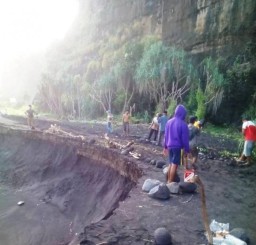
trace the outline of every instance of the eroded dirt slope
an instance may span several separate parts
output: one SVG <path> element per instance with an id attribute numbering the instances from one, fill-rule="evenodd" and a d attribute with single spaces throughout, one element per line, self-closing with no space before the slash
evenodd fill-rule
<path id="1" fill-rule="evenodd" d="M 131 128 L 131 136 L 127 138 L 122 136 L 122 126 L 115 126 L 114 134 L 110 136 L 112 140 L 121 144 L 125 144 L 131 140 L 136 142 L 133 146 L 134 150 L 142 155 L 141 159 L 136 161 L 137 166 L 143 171 L 143 176 L 139 179 L 136 187 L 131 189 L 127 197 L 113 213 L 110 217 L 93 224 L 84 227 L 84 232 L 78 235 L 70 244 L 112 244 L 110 245 L 118 244 L 122 245 L 135 244 L 152 244 L 154 230 L 160 227 L 166 227 L 173 237 L 173 244 L 178 245 L 189 245 L 206 244 L 201 213 L 201 201 L 199 193 L 178 195 L 172 195 L 170 199 L 166 201 L 160 201 L 149 198 L 147 194 L 140 189 L 147 178 L 154 178 L 164 182 L 165 180 L 162 170 L 148 163 L 148 159 L 164 160 L 161 153 L 162 148 L 149 143 L 144 140 L 148 133 L 148 129 L 147 125 L 133 125 Z M 230 229 L 240 227 L 245 229 L 251 240 L 251 244 L 256 244 L 255 228 L 256 226 L 256 200 L 255 193 L 256 185 L 254 180 L 256 173 L 256 165 L 246 168 L 240 168 L 234 164 L 233 159 L 222 157 L 219 153 L 224 150 L 236 151 L 237 147 L 235 143 L 225 138 L 216 138 L 206 134 L 203 132 L 200 138 L 200 145 L 206 149 L 205 153 L 201 151 L 197 172 L 205 186 L 208 212 L 210 220 L 214 219 L 219 222 L 230 223 Z M 76 134 L 81 134 L 96 141 L 100 145 L 104 146 L 105 142 L 104 138 L 105 128 L 104 124 L 83 124 L 68 122 L 55 122 L 67 131 Z M 51 121 L 37 120 L 37 127 L 44 130 L 50 127 Z M 116 149 L 113 154 L 116 153 L 121 159 L 126 158 L 135 161 L 130 155 L 123 157 L 120 151 Z M 59 158 L 68 152 L 65 147 L 63 150 L 55 149 L 60 152 Z M 106 206 L 107 199 L 102 203 L 98 203 L 98 208 Z M 178 173 L 182 179 L 184 169 L 180 168 Z M 74 195 L 81 195 L 81 189 L 84 186 L 79 186 L 79 191 Z M 76 171 L 76 165 L 74 165 L 70 172 Z M 78 165 L 79 172 L 83 169 Z M 20 118 L 17 124 L 22 124 Z M 110 188 L 115 189 L 115 183 Z M 96 172 L 102 169 L 97 167 Z M 59 176 L 65 175 L 62 171 Z M 99 176 L 105 178 L 106 174 Z M 54 154 L 49 159 L 55 158 Z"/>

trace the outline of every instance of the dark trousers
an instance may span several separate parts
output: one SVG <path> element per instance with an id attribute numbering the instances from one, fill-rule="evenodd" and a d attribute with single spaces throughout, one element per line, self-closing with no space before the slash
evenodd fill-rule
<path id="1" fill-rule="evenodd" d="M 162 137 L 164 136 L 165 132 L 163 131 L 159 131 L 158 137 L 158 141 L 157 144 L 163 146 Z"/>
<path id="2" fill-rule="evenodd" d="M 149 132 L 148 140 L 150 140 L 152 135 L 154 134 L 154 141 L 156 141 L 157 140 L 158 130 L 152 129 L 150 129 L 150 134 Z"/>

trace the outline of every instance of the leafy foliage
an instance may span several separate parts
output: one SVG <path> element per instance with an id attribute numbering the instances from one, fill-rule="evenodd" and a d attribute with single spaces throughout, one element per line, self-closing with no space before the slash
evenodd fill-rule
<path id="1" fill-rule="evenodd" d="M 91 6 L 85 1 L 79 17 L 73 29 L 67 37 L 65 41 L 52 47 L 47 55 L 48 66 L 43 76 L 36 100 L 38 105 L 42 110 L 50 112 L 61 117 L 80 117 L 102 115 L 107 108 L 116 113 L 121 113 L 132 105 L 136 105 L 135 116 L 143 118 L 147 116 L 149 119 L 154 112 L 167 109 L 170 116 L 179 102 L 186 103 L 190 113 L 195 113 L 199 118 L 214 117 L 222 108 L 222 104 L 237 108 L 235 114 L 247 113 L 256 119 L 255 105 L 256 101 L 255 68 L 256 46 L 253 42 L 247 43 L 246 49 L 240 51 L 227 60 L 221 57 L 208 57 L 204 59 L 199 55 L 194 59 L 181 49 L 163 44 L 159 35 L 145 35 L 145 26 L 144 20 L 138 19 L 120 23 L 116 22 L 109 25 L 111 15 L 116 14 L 114 6 L 121 4 L 116 0 L 112 6 L 105 1 L 102 6 L 109 6 L 109 12 L 101 9 L 90 15 L 84 14 L 94 9 L 97 3 L 91 2 Z"/>
<path id="2" fill-rule="evenodd" d="M 196 94 L 197 107 L 196 116 L 200 119 L 204 119 L 205 117 L 206 112 L 205 95 L 201 89 L 199 87 Z"/>
<path id="3" fill-rule="evenodd" d="M 161 103 L 163 109 L 167 108 L 170 100 L 175 100 L 182 99 L 182 96 L 189 88 L 191 80 L 190 77 L 191 65 L 187 70 L 187 63 L 184 51 L 180 50 L 170 47 L 165 46 L 162 42 L 159 41 L 152 44 L 146 49 L 144 51 L 142 58 L 136 71 L 136 80 L 138 88 L 140 92 L 149 95 L 149 98 L 154 100 L 156 104 Z"/>
<path id="4" fill-rule="evenodd" d="M 221 104 L 223 98 L 224 92 L 224 86 L 226 85 L 226 81 L 222 73 L 220 73 L 218 66 L 212 58 L 206 58 L 203 62 L 204 70 L 203 74 L 206 83 L 204 92 L 205 98 L 205 102 L 207 105 L 207 110 L 211 113 L 216 114 L 217 110 Z"/>

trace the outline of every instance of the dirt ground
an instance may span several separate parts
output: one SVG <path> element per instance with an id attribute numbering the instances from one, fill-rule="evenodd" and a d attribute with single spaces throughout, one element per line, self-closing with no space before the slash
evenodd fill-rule
<path id="1" fill-rule="evenodd" d="M 145 141 L 148 131 L 148 125 L 132 125 L 130 129 L 130 136 L 124 138 L 121 125 L 115 125 L 113 134 L 109 137 L 117 143 L 125 144 L 132 140 L 136 141 L 133 147 L 135 152 L 140 153 L 141 157 L 137 162 L 143 173 L 136 186 L 132 188 L 126 198 L 119 202 L 119 207 L 111 211 L 112 214 L 97 222 L 88 222 L 81 233 L 72 238 L 66 238 L 66 242 L 55 244 L 91 244 L 118 244 L 122 245 L 135 244 L 154 244 L 154 231 L 160 227 L 164 227 L 170 232 L 174 245 L 188 245 L 207 244 L 201 212 L 201 202 L 200 193 L 171 195 L 170 199 L 163 201 L 150 198 L 147 193 L 142 191 L 142 185 L 146 179 L 157 179 L 165 183 L 165 177 L 162 170 L 149 163 L 149 160 L 165 160 L 162 155 L 162 148 L 150 142 Z M 214 219 L 218 222 L 230 224 L 230 231 L 234 228 L 244 228 L 250 239 L 250 244 L 256 244 L 256 236 L 255 232 L 256 222 L 256 200 L 255 189 L 256 163 L 249 167 L 238 167 L 232 159 L 220 155 L 221 151 L 227 150 L 233 152 L 237 150 L 237 144 L 225 138 L 218 138 L 208 135 L 203 131 L 199 139 L 200 153 L 196 172 L 204 184 L 205 190 L 208 215 L 210 220 Z M 51 121 L 36 119 L 36 128 L 40 130 L 47 130 L 54 122 L 64 130 L 77 135 L 88 135 L 98 141 L 104 141 L 105 123 L 84 123 Z M 27 128 L 25 118 L 9 117 L 0 120 L 4 124 L 16 123 Z M 98 206 L 104 208 L 108 203 L 110 199 L 102 199 Z M 182 165 L 179 169 L 179 176 L 183 180 L 183 170 Z M 77 189 L 76 195 L 83 195 L 82 190 Z M 120 186 L 130 184 L 123 180 Z M 0 214 L 0 221 L 4 216 Z M 61 221 L 55 225 L 61 225 Z M 76 200 L 80 202 L 81 198 Z"/>

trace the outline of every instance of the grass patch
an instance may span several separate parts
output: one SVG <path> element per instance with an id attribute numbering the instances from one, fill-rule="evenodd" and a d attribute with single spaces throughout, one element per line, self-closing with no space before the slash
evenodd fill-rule
<path id="1" fill-rule="evenodd" d="M 220 126 L 216 126 L 212 124 L 208 123 L 206 127 L 202 130 L 205 130 L 203 131 L 210 134 L 216 137 L 221 137 L 227 139 L 233 140 L 233 141 L 237 142 L 238 148 L 236 153 L 225 150 L 220 152 L 220 155 L 226 157 L 236 157 L 241 154 L 242 150 L 243 152 L 244 141 L 244 137 L 239 129 L 235 128 L 236 127 Z M 252 153 L 252 157 L 255 161 L 256 159 L 256 146 L 255 146 Z"/>
<path id="2" fill-rule="evenodd" d="M 208 123 L 204 129 L 203 127 L 203 131 L 212 135 L 216 137 L 222 137 L 227 139 L 236 140 L 239 144 L 242 138 L 243 140 L 243 136 L 240 130 L 234 127 L 220 126 L 216 126 L 212 124 Z"/>

